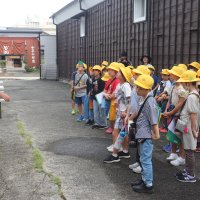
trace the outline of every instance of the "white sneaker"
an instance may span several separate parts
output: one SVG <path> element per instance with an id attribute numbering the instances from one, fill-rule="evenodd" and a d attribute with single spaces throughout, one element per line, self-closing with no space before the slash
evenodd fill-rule
<path id="1" fill-rule="evenodd" d="M 176 153 L 171 153 L 169 157 L 165 158 L 169 161 L 175 160 L 179 157 L 178 156 Z"/>
<path id="2" fill-rule="evenodd" d="M 114 148 L 114 147 L 113 143 L 111 146 L 107 147 L 107 150 L 112 153 Z M 123 151 L 123 150 L 122 146 L 119 151 Z"/>
<path id="3" fill-rule="evenodd" d="M 139 165 L 139 163 L 137 162 L 131 165 L 129 165 L 129 169 L 131 169 L 131 170 L 138 167 Z"/>
<path id="4" fill-rule="evenodd" d="M 139 166 L 137 167 L 132 169 L 133 172 L 139 174 L 142 172 L 142 168 Z"/>
<path id="5" fill-rule="evenodd" d="M 170 162 L 173 166 L 176 166 L 185 165 L 185 159 L 184 159 L 180 157 L 177 158 L 177 159 Z"/>
<path id="6" fill-rule="evenodd" d="M 107 149 L 108 151 L 112 153 L 113 151 L 113 147 L 111 147 Z"/>

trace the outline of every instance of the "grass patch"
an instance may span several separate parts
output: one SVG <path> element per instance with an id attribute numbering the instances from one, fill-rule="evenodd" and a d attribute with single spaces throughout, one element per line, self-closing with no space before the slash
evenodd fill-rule
<path id="1" fill-rule="evenodd" d="M 40 171 L 43 171 L 44 158 L 43 157 L 40 151 L 40 150 L 35 148 L 35 150 L 34 148 L 32 152 L 34 163 L 34 168 Z"/>
<path id="2" fill-rule="evenodd" d="M 39 171 L 42 172 L 47 175 L 54 185 L 56 185 L 58 189 L 58 193 L 63 200 L 66 200 L 66 198 L 64 195 L 62 191 L 62 186 L 61 188 L 62 183 L 61 179 L 58 177 L 54 175 L 46 170 L 45 169 L 44 164 L 45 166 L 44 158 L 40 150 L 35 147 L 35 144 L 34 144 L 32 135 L 28 132 L 26 130 L 23 122 L 22 121 L 18 121 L 17 124 L 18 131 L 20 135 L 24 138 L 25 144 L 26 144 L 31 148 L 32 152 L 33 160 L 34 164 L 34 168 Z"/>

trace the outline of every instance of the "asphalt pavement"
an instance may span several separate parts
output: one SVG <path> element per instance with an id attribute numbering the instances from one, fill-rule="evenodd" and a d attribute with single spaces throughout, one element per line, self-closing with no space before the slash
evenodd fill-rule
<path id="1" fill-rule="evenodd" d="M 126 159 L 116 164 L 104 164 L 103 159 L 109 154 L 106 149 L 112 142 L 110 135 L 106 135 L 103 130 L 94 130 L 82 123 L 76 123 L 76 116 L 71 115 L 69 88 L 67 84 L 53 81 L 29 80 L 8 80 L 3 82 L 7 93 L 12 96 L 12 102 L 3 104 L 3 118 L 1 123 L 3 127 L 0 135 L 1 140 L 0 152 L 7 152 L 4 148 L 8 149 L 15 145 L 15 150 L 10 152 L 7 156 L 19 156 L 19 159 L 26 159 L 30 160 L 27 169 L 31 168 L 32 175 L 28 177 L 28 181 L 31 177 L 36 181 L 38 174 L 32 170 L 31 165 L 31 155 L 28 148 L 22 144 L 21 140 L 17 133 L 15 124 L 19 120 L 23 121 L 28 132 L 32 134 L 37 147 L 39 148 L 44 156 L 46 168 L 62 179 L 62 189 L 66 198 L 70 200 L 147 200 L 151 199 L 156 200 L 158 199 L 167 200 L 171 199 L 176 200 L 195 200 L 199 199 L 200 191 L 200 180 L 196 183 L 190 184 L 180 183 L 176 181 L 174 175 L 180 168 L 172 167 L 166 160 L 167 154 L 161 151 L 161 147 L 166 141 L 163 135 L 160 141 L 155 142 L 153 161 L 155 180 L 155 194 L 152 195 L 138 194 L 132 191 L 130 185 L 131 182 L 137 180 L 140 176 L 128 169 L 128 165 L 134 162 L 135 154 L 135 149 L 131 149 L 131 159 Z M 13 174 L 13 182 L 15 182 L 15 190 L 20 194 L 20 188 L 27 182 L 20 181 L 21 174 L 16 173 L 17 169 L 8 173 Z M 46 194 L 46 199 L 60 199 L 60 196 L 53 196 L 54 186 L 45 188 Z M 197 169 L 197 177 L 200 177 L 200 156 L 196 153 Z M 1 172 L 4 172 L 8 169 L 4 162 L 0 162 Z M 8 136 L 7 146 L 5 147 L 6 136 L 10 130 L 11 141 Z M 9 164 L 10 168 L 16 164 L 11 160 Z M 27 199 L 25 195 L 17 199 L 20 200 Z M 43 197 L 38 193 L 37 199 L 43 199 Z M 44 185 L 51 185 L 48 179 Z M 18 161 L 18 169 L 23 164 Z M 29 184 L 30 193 L 33 186 Z M 6 154 L 4 154 L 4 160 L 6 160 Z M 9 131 L 4 127 L 9 127 Z M 23 150 L 24 155 L 20 158 L 22 154 Z"/>

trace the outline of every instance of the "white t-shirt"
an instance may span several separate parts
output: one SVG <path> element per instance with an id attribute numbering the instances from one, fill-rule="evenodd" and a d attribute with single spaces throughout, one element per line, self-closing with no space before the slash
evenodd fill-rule
<path id="1" fill-rule="evenodd" d="M 129 83 L 127 82 L 126 82 L 122 84 L 118 84 L 116 90 L 116 99 L 118 103 L 119 107 L 118 106 L 119 111 L 123 112 L 126 111 L 128 104 L 129 104 L 128 99 L 129 97 L 130 99 L 131 93 L 131 87 Z"/>

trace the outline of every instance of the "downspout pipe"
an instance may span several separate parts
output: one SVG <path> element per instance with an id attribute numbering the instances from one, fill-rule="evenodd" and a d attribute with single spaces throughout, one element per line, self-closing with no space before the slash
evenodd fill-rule
<path id="1" fill-rule="evenodd" d="M 55 22 L 55 18 L 53 14 L 52 19 L 53 23 L 56 27 L 56 65 L 57 69 L 57 73 L 56 77 L 57 75 L 56 79 L 58 80 L 58 58 L 57 60 L 58 56 L 58 31 L 57 24 Z"/>
<path id="2" fill-rule="evenodd" d="M 86 62 L 86 42 L 87 28 L 87 10 L 85 9 L 83 9 L 82 4 L 82 0 L 79 0 L 79 4 L 80 10 L 84 12 L 85 18 L 85 30 L 84 45 L 84 62 Z"/>

